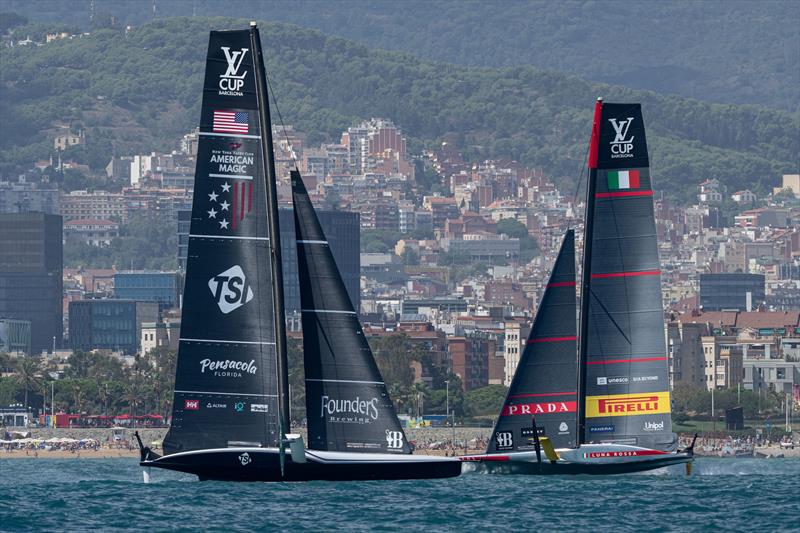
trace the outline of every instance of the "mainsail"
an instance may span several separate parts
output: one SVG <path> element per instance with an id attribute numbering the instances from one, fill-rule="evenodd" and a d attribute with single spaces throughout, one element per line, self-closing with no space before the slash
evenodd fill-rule
<path id="1" fill-rule="evenodd" d="M 536 315 L 535 320 L 488 447 L 487 453 L 504 453 L 510 451 L 534 450 L 533 416 L 540 434 L 546 435 L 556 448 L 576 447 L 578 392 L 577 394 L 576 308 L 574 230 L 569 229 L 566 233 Z"/>
<path id="2" fill-rule="evenodd" d="M 410 447 L 398 420 L 396 412 L 353 307 L 299 172 L 293 171 L 291 176 L 294 210 L 301 298 L 309 449 L 330 451 L 411 453 Z"/>
<path id="3" fill-rule="evenodd" d="M 211 31 L 206 67 L 181 327 L 171 429 L 163 441 L 166 454 L 189 450 L 246 446 L 271 447 L 279 442 L 279 408 L 277 398 L 276 338 L 273 288 L 264 161 L 255 74 L 254 52 L 249 31 Z"/>
<path id="4" fill-rule="evenodd" d="M 610 104 L 597 100 L 589 158 L 590 175 L 588 190 L 585 246 L 581 292 L 580 392 L 585 401 L 580 407 L 580 442 L 608 442 L 625 443 L 663 450 L 674 450 L 676 440 L 671 427 L 669 386 L 659 265 L 650 173 L 644 126 L 640 104 Z"/>

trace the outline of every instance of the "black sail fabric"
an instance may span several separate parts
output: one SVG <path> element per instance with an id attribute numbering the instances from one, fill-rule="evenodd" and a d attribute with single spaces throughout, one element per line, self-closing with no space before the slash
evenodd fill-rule
<path id="1" fill-rule="evenodd" d="M 528 339 L 488 446 L 487 453 L 504 453 L 510 451 L 526 451 L 534 449 L 533 416 L 540 436 L 546 435 L 557 449 L 576 447 L 577 425 L 577 338 L 574 230 L 569 229 L 566 233 L 540 304 Z"/>
<path id="2" fill-rule="evenodd" d="M 671 426 L 669 382 L 660 278 L 660 269 L 645 131 L 640 104 L 610 104 L 598 102 L 590 152 L 590 196 L 587 203 L 587 241 L 590 251 L 584 256 L 583 306 L 581 319 L 587 321 L 581 331 L 587 338 L 581 342 L 581 388 L 586 397 L 581 418 L 583 426 L 581 442 L 608 442 L 627 443 L 663 450 L 674 450 L 676 441 Z"/>
<path id="3" fill-rule="evenodd" d="M 260 145 L 260 132 L 250 31 L 211 31 L 206 67 L 181 327 L 171 428 L 164 440 L 165 453 L 243 445 L 254 446 L 276 446 L 279 440 L 275 341 L 271 290 L 272 276 L 269 259 L 270 243 L 266 219 L 265 172 Z"/>
<path id="4" fill-rule="evenodd" d="M 411 453 L 411 449 L 399 422 L 393 405 L 349 297 L 299 172 L 294 171 L 291 175 L 297 245 L 298 267 L 301 298 L 309 448 L 319 450 L 382 453 Z"/>

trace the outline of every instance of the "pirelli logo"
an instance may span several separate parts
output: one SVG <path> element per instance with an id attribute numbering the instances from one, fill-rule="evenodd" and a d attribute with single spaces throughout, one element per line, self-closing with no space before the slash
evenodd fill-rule
<path id="1" fill-rule="evenodd" d="M 670 400 L 668 391 L 661 392 L 596 396 L 587 396 L 586 401 L 586 418 L 645 415 L 664 413 L 670 413 Z"/>

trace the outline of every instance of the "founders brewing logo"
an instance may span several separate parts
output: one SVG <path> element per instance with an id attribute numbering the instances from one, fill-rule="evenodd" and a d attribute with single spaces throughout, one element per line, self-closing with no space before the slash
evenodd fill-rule
<path id="1" fill-rule="evenodd" d="M 220 76 L 219 87 L 219 95 L 230 96 L 243 96 L 242 90 L 244 83 L 244 79 L 248 72 L 246 70 L 240 74 L 239 72 L 244 58 L 249 49 L 243 48 L 237 51 L 231 51 L 229 47 L 220 47 L 224 54 L 227 65 L 226 71 Z"/>
<path id="2" fill-rule="evenodd" d="M 223 314 L 227 314 L 235 310 L 249 302 L 254 298 L 252 288 L 246 284 L 246 277 L 240 265 L 236 265 L 213 277 L 209 280 L 208 285 L 215 300 L 219 308 Z"/>
<path id="3" fill-rule="evenodd" d="M 612 159 L 621 158 L 630 158 L 634 157 L 633 150 L 633 144 L 634 136 L 628 137 L 628 131 L 634 119 L 632 116 L 624 120 L 618 120 L 614 118 L 608 119 L 614 129 L 615 133 L 614 139 L 610 142 L 611 156 Z"/>
<path id="4" fill-rule="evenodd" d="M 403 435 L 402 431 L 396 431 L 386 430 L 386 434 L 387 448 L 392 449 L 401 449 L 403 446 Z"/>
<path id="5" fill-rule="evenodd" d="M 327 395 L 321 395 L 321 411 L 320 416 L 325 417 L 327 413 L 329 422 L 339 422 L 364 424 L 378 419 L 379 414 L 378 410 L 379 400 L 375 397 L 369 400 L 362 400 L 357 396 L 353 399 L 342 400 L 331 398 Z"/>

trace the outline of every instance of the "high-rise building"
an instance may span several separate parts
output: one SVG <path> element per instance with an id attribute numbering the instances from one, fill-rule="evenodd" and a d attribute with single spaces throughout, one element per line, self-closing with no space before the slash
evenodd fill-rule
<path id="1" fill-rule="evenodd" d="M 63 247 L 62 242 L 62 216 L 31 212 L 27 213 L 0 214 L 0 318 L 6 318 L 31 321 L 31 353 L 38 353 L 61 344 L 63 332 L 62 291 Z"/>
<path id="2" fill-rule="evenodd" d="M 317 213 L 354 308 L 359 311 L 360 305 L 360 216 L 357 212 L 318 210 Z M 291 208 L 280 208 L 279 213 L 279 221 L 281 236 L 285 306 L 288 315 L 300 310 L 300 299 L 293 212 Z M 191 220 L 191 211 L 178 211 L 178 260 L 181 270 L 185 269 Z"/>
<path id="3" fill-rule="evenodd" d="M 158 303 L 161 310 L 177 307 L 180 289 L 180 275 L 176 272 L 146 271 L 122 271 L 114 274 L 114 298 Z"/>
<path id="4" fill-rule="evenodd" d="M 72 301 L 69 305 L 69 344 L 75 350 L 87 350 L 102 349 L 117 350 L 129 354 L 135 354 L 139 348 L 143 324 L 158 322 L 158 304 L 154 302 L 140 302 L 129 300 L 106 299 Z"/>

